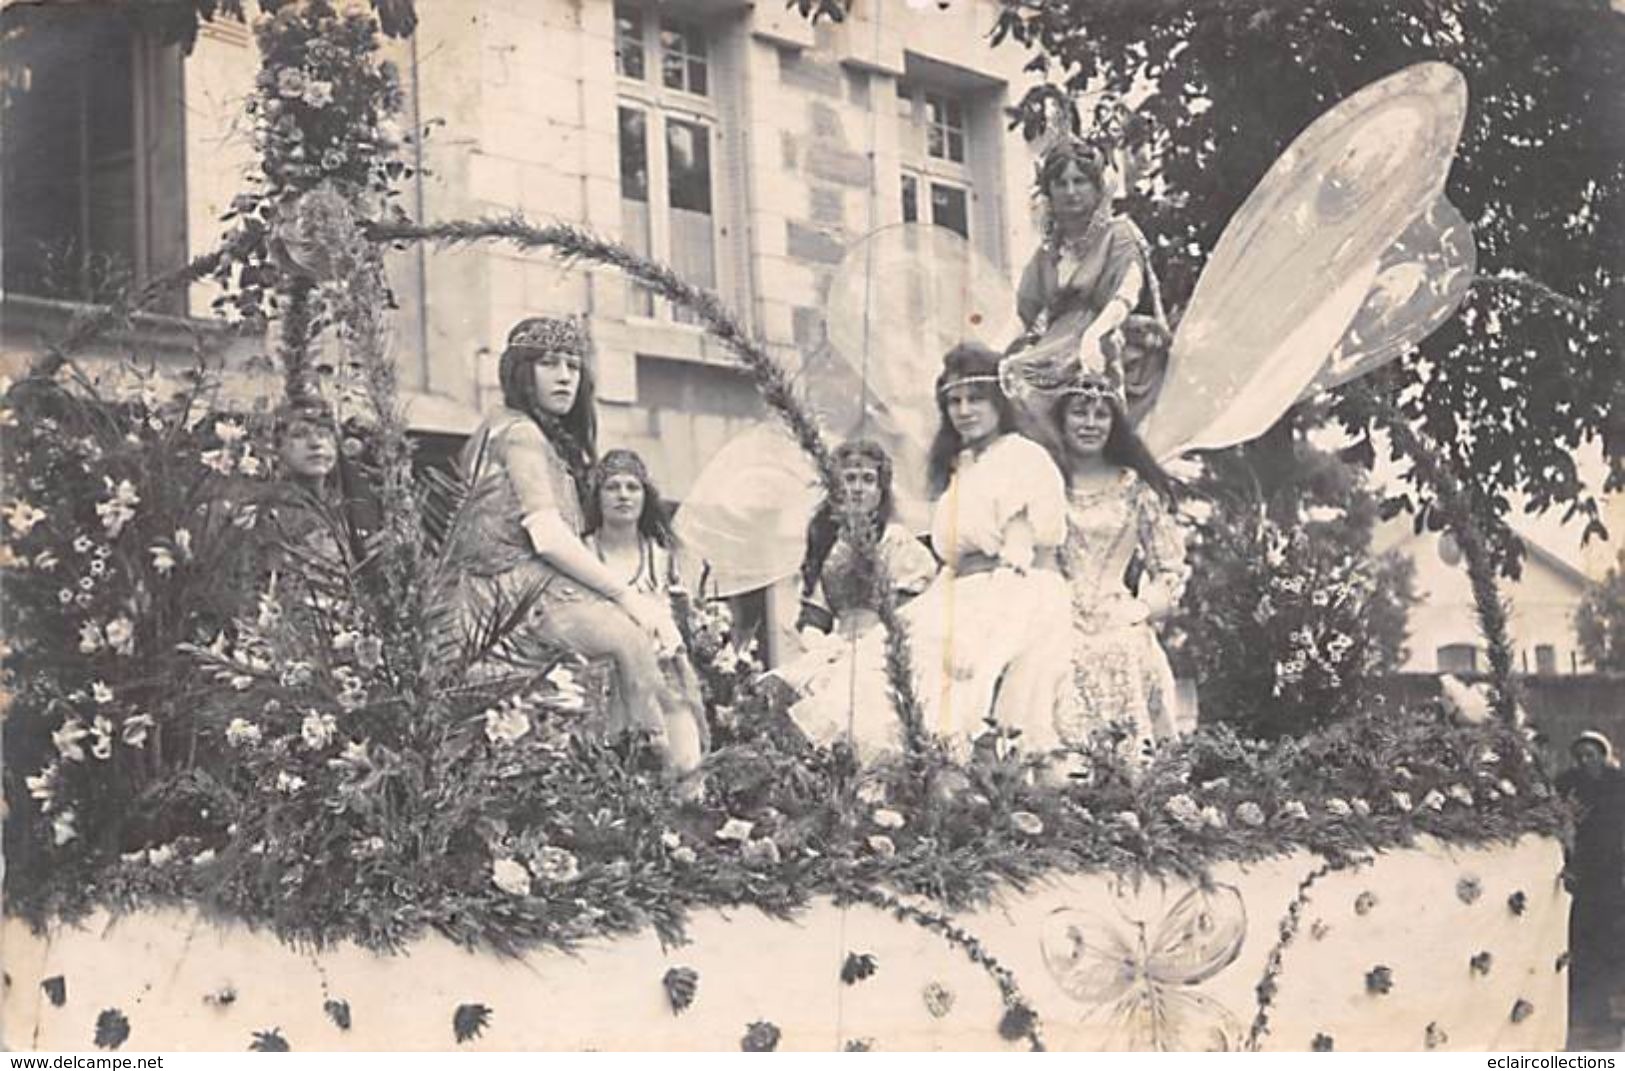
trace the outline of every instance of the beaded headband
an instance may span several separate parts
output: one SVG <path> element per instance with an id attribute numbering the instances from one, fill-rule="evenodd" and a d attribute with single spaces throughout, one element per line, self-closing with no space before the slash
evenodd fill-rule
<path id="1" fill-rule="evenodd" d="M 590 341 L 585 324 L 576 318 L 534 317 L 523 320 L 512 329 L 506 343 L 508 348 L 572 354 L 585 357 L 590 351 Z"/>
<path id="2" fill-rule="evenodd" d="M 891 459 L 882 446 L 873 440 L 859 439 L 846 442 L 836 448 L 833 455 L 834 466 L 839 470 L 850 469 L 873 469 L 879 472 L 883 478 L 889 480 L 891 468 Z"/>
<path id="3" fill-rule="evenodd" d="M 944 395 L 956 388 L 971 385 L 982 385 L 999 386 L 1001 381 L 999 375 L 987 373 L 969 374 L 944 381 L 938 386 L 938 395 Z"/>
<path id="4" fill-rule="evenodd" d="M 319 397 L 304 395 L 288 400 L 274 412 L 274 426 L 279 433 L 299 423 L 315 424 L 332 429 L 335 423 L 335 414 L 332 406 Z"/>
<path id="5" fill-rule="evenodd" d="M 617 448 L 606 452 L 596 465 L 594 474 L 596 482 L 601 483 L 616 475 L 631 475 L 638 479 L 640 483 L 646 484 L 650 482 L 648 469 L 639 455 L 630 450 Z"/>
<path id="6" fill-rule="evenodd" d="M 1086 372 L 1079 375 L 1077 380 L 1061 392 L 1064 397 L 1077 397 L 1092 400 L 1113 400 L 1121 407 L 1126 407 L 1126 395 L 1120 381 L 1103 374 Z"/>

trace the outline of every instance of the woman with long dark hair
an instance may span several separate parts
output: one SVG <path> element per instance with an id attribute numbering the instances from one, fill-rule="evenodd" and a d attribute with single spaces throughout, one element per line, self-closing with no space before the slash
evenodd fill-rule
<path id="1" fill-rule="evenodd" d="M 1091 730 L 1114 724 L 1124 727 L 1136 752 L 1147 742 L 1172 738 L 1178 731 L 1174 678 L 1153 626 L 1174 610 L 1188 576 L 1183 533 L 1172 513 L 1174 485 L 1135 434 L 1126 415 L 1120 371 L 1111 364 L 1084 369 L 1056 405 L 1051 418 L 1061 447 L 1069 498 L 1067 534 L 1060 562 L 1071 592 L 1072 620 L 1065 657 L 1058 646 L 1033 652 L 1014 675 L 1022 692 L 1053 695 L 1057 732 L 1067 743 L 1081 743 Z M 1134 590 L 1128 587 L 1132 564 L 1137 565 Z"/>
<path id="2" fill-rule="evenodd" d="M 1003 675 L 1023 650 L 1068 627 L 1067 589 L 1058 571 L 1058 549 L 1064 537 L 1066 499 L 1063 479 L 1048 451 L 1015 431 L 1015 412 L 999 388 L 999 355 L 977 343 L 962 343 L 947 354 L 935 387 L 940 423 L 928 460 L 933 497 L 932 547 L 945 566 L 928 589 L 899 613 L 911 651 L 923 730 L 944 736 L 962 755 L 985 726 Z M 846 713 L 849 734 L 865 758 L 897 748 L 903 739 L 898 714 L 885 683 L 883 638 L 876 629 L 854 647 L 852 672 L 835 678 L 854 681 Z M 1052 711 L 1001 704 L 1001 721 L 1023 733 L 1023 744 L 1039 751 L 1055 745 Z"/>
<path id="3" fill-rule="evenodd" d="M 670 686 L 660 660 L 681 657 L 677 630 L 665 602 L 639 590 L 603 562 L 583 538 L 597 441 L 591 342 L 584 322 L 569 318 L 537 317 L 523 320 L 510 331 L 499 369 L 504 404 L 486 417 L 465 448 L 461 463 L 466 474 L 492 485 L 477 501 L 477 521 L 470 545 L 475 559 L 473 587 L 477 607 L 536 595 L 533 636 L 592 658 L 612 659 L 617 678 L 607 735 L 635 729 L 650 732 L 676 769 L 687 772 L 699 764 L 704 715 L 693 698 Z"/>
<path id="4" fill-rule="evenodd" d="M 932 554 L 897 519 L 890 457 L 880 445 L 867 439 L 843 443 L 833 454 L 838 488 L 818 508 L 808 525 L 805 554 L 801 566 L 801 609 L 796 625 L 806 653 L 775 670 L 773 675 L 807 697 L 792 708 L 791 715 L 810 740 L 829 744 L 847 728 L 847 701 L 856 690 L 871 696 L 884 688 L 883 678 L 859 689 L 849 678 L 857 663 L 841 657 L 877 625 L 883 575 L 899 606 L 925 589 L 938 569 Z"/>
<path id="5" fill-rule="evenodd" d="M 676 556 L 677 542 L 667 507 L 642 458 L 632 450 L 617 448 L 606 452 L 590 471 L 588 495 L 584 506 L 586 542 L 606 565 L 626 578 L 627 583 L 637 591 L 666 598 L 680 585 Z"/>

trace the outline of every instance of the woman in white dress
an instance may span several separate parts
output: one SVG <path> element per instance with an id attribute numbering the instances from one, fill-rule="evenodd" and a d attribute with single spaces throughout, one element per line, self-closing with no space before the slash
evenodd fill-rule
<path id="1" fill-rule="evenodd" d="M 940 423 L 929 454 L 929 483 L 933 495 L 932 546 L 945 566 L 925 592 L 898 613 L 911 652 L 923 731 L 944 736 L 956 753 L 965 755 L 993 712 L 993 700 L 1005 671 L 1022 651 L 1069 627 L 1068 591 L 1056 565 L 1065 530 L 1065 484 L 1048 451 L 1015 432 L 1016 413 L 999 388 L 998 355 L 980 344 L 964 343 L 947 353 L 935 390 Z M 851 674 L 836 677 L 853 681 L 846 728 L 861 757 L 868 760 L 903 746 L 903 727 L 884 674 L 884 637 L 875 629 L 853 648 Z M 1004 703 L 1000 720 L 1022 730 L 1030 747 L 1054 744 L 1053 712 Z"/>
<path id="2" fill-rule="evenodd" d="M 938 565 L 931 552 L 896 519 L 891 460 L 879 443 L 854 439 L 833 452 L 839 493 L 821 504 L 808 524 L 804 557 L 801 564 L 802 600 L 796 626 L 806 652 L 772 674 L 804 697 L 791 714 L 808 738 L 825 745 L 846 732 L 853 695 L 884 695 L 883 679 L 858 688 L 852 678 L 857 663 L 848 656 L 855 644 L 879 625 L 879 579 L 883 574 L 899 607 L 922 592 L 936 575 Z M 865 669 L 883 674 L 885 667 L 870 662 Z"/>

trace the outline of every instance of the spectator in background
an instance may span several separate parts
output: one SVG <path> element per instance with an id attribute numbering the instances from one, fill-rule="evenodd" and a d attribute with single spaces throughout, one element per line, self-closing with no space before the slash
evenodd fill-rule
<path id="1" fill-rule="evenodd" d="M 1557 788 L 1576 808 L 1575 836 L 1563 877 L 1572 897 L 1569 938 L 1570 966 L 1571 1046 L 1579 1048 L 1613 1048 L 1619 1041 L 1618 1027 L 1611 1024 L 1611 997 L 1625 990 L 1625 776 L 1614 757 L 1610 740 L 1599 731 L 1582 732 L 1570 747 L 1574 765 L 1557 778 Z"/>

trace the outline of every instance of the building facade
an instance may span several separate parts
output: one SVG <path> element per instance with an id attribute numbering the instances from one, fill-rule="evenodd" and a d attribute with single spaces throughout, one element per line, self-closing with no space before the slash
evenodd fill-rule
<path id="1" fill-rule="evenodd" d="M 846 22 L 814 25 L 778 0 L 419 0 L 420 29 L 411 41 L 386 43 L 408 96 L 401 125 L 428 132 L 409 152 L 418 171 L 402 199 L 408 212 L 427 221 L 522 215 L 533 223 L 576 223 L 670 264 L 687 280 L 715 291 L 778 361 L 809 376 L 827 359 L 824 301 L 833 274 L 852 243 L 881 227 L 912 220 L 953 229 L 1006 274 L 1013 274 L 1034 242 L 1029 201 L 1033 157 L 1004 116 L 1026 87 L 1021 50 L 987 45 L 997 6 L 986 1 L 918 11 L 907 4 L 860 2 Z M 250 27 L 229 18 L 206 23 L 191 53 L 159 44 L 133 20 L 105 13 L 29 29 L 30 50 L 6 57 L 4 353 L 13 370 L 63 329 L 76 308 L 212 250 L 228 226 L 222 219 L 255 165 L 246 101 L 259 65 Z M 756 390 L 729 353 L 684 312 L 634 287 L 614 271 L 565 266 L 549 255 L 484 244 L 447 251 L 416 248 L 392 254 L 393 348 L 413 423 L 426 432 L 465 433 L 497 398 L 496 363 L 509 326 L 531 313 L 588 313 L 598 342 L 597 385 L 602 443 L 641 450 L 666 494 L 679 501 L 717 447 L 765 414 Z M 201 283 L 141 321 L 135 340 L 146 355 L 189 353 L 217 291 Z M 274 389 L 273 377 L 236 375 L 245 393 Z M 220 336 L 216 343 L 250 354 L 264 343 Z M 102 343 L 103 356 L 116 357 L 133 339 L 118 335 Z"/>
<path id="2" fill-rule="evenodd" d="M 522 214 L 532 222 L 575 222 L 673 265 L 685 279 L 714 290 L 787 367 L 801 368 L 824 347 L 824 296 L 836 266 L 855 239 L 901 220 L 930 221 L 964 235 L 993 263 L 1009 272 L 1030 246 L 1030 155 L 1002 112 L 1021 94 L 1023 53 L 986 44 L 996 5 L 981 2 L 919 12 L 904 4 L 861 4 L 846 23 L 814 26 L 781 3 L 728 0 L 421 0 L 415 40 L 387 43 L 408 91 L 406 125 L 430 130 L 413 152 L 422 171 L 405 192 L 407 210 L 428 221 Z M 111 13 L 29 30 L 27 50 L 7 56 L 5 343 L 15 360 L 80 302 L 95 301 L 212 249 L 227 225 L 220 220 L 255 164 L 243 105 L 258 67 L 250 28 L 227 18 L 205 24 L 189 56 Z M 647 450 L 657 474 L 678 498 L 717 445 L 761 412 L 754 391 L 728 355 L 686 315 L 609 273 L 563 266 L 550 256 L 484 245 L 450 252 L 412 250 L 395 255 L 394 353 L 424 428 L 463 431 L 493 398 L 496 356 L 510 324 L 538 312 L 589 313 L 601 348 L 598 383 L 605 439 Z M 214 291 L 204 284 L 162 306 L 161 313 L 206 320 Z"/>
<path id="3" fill-rule="evenodd" d="M 1419 601 L 1409 609 L 1407 621 L 1409 654 L 1403 672 L 1476 674 L 1489 672 L 1487 656 L 1478 623 L 1476 606 L 1461 552 L 1452 539 L 1437 532 L 1414 533 L 1410 517 L 1400 517 L 1381 526 L 1373 539 L 1373 551 L 1403 553 L 1415 565 L 1415 591 Z M 1525 535 L 1526 554 L 1520 579 L 1502 582 L 1502 593 L 1510 607 L 1508 621 L 1515 671 L 1528 675 L 1553 676 L 1589 673 L 1592 669 L 1580 654 L 1574 616 L 1590 581 L 1578 565 Z"/>

